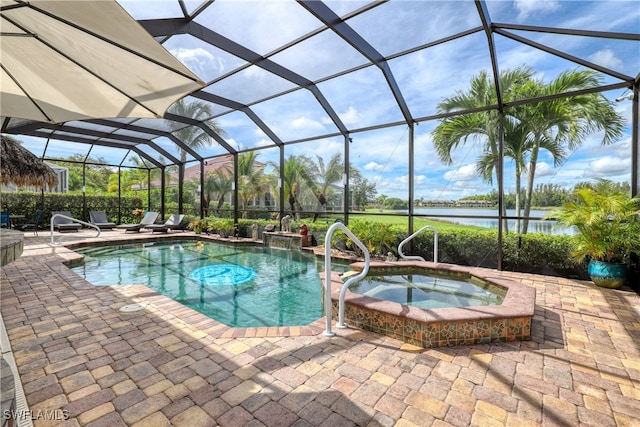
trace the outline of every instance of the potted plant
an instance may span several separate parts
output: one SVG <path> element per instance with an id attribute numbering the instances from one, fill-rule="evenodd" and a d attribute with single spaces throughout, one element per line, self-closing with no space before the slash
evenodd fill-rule
<path id="1" fill-rule="evenodd" d="M 572 255 L 579 260 L 589 258 L 588 273 L 595 284 L 605 287 L 618 288 L 625 283 L 628 268 L 626 263 L 631 252 L 640 252 L 640 200 L 637 196 L 633 198 L 617 190 L 613 182 L 604 179 L 590 187 L 579 188 L 575 191 L 576 201 L 567 203 L 547 216 L 556 218 L 561 225 L 576 227 L 578 233 L 575 237 L 575 249 Z"/>
<path id="2" fill-rule="evenodd" d="M 234 226 L 233 219 L 223 218 L 212 218 L 209 223 L 208 231 L 213 234 L 217 234 L 221 237 L 225 238 L 233 235 L 234 230 Z"/>
<path id="3" fill-rule="evenodd" d="M 141 220 L 144 215 L 145 211 L 143 209 L 139 208 L 135 208 L 132 212 L 133 215 L 136 219 Z"/>
<path id="4" fill-rule="evenodd" d="M 188 225 L 187 226 L 188 229 L 193 230 L 195 234 L 201 234 L 204 229 L 205 231 L 208 227 L 208 224 L 206 219 L 202 218 L 197 218 L 195 219 L 190 221 Z"/>
<path id="5" fill-rule="evenodd" d="M 222 220 L 218 225 L 218 233 L 220 237 L 226 238 L 234 235 L 235 228 L 234 225 L 233 220 L 229 219 L 231 220 Z"/>

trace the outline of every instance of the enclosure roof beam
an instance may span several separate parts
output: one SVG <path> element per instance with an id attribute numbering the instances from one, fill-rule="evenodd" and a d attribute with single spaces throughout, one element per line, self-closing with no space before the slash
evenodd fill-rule
<path id="1" fill-rule="evenodd" d="M 230 153 L 237 153 L 237 151 L 232 147 L 223 139 L 212 129 L 203 122 L 199 120 L 182 116 L 177 115 L 170 113 L 165 113 L 165 117 L 166 119 L 175 121 L 193 126 L 197 126 L 205 132 Z M 201 156 L 191 149 L 189 148 L 189 153 L 195 158 L 199 160 L 204 160 Z"/>
<path id="2" fill-rule="evenodd" d="M 356 31 L 323 2 L 317 1 L 302 0 L 298 2 L 310 13 L 339 36 L 381 70 L 386 81 L 407 123 L 410 124 L 414 122 L 407 104 L 391 70 L 384 56 L 380 53 Z"/>
<path id="3" fill-rule="evenodd" d="M 551 54 L 586 67 L 628 82 L 633 83 L 634 78 L 610 69 L 582 59 L 542 44 L 533 41 L 504 30 L 497 28 L 493 30 L 494 32 L 503 36 Z"/>
<path id="4" fill-rule="evenodd" d="M 120 135 L 113 133 L 106 134 L 101 131 L 97 131 L 89 129 L 76 127 L 67 125 L 61 128 L 54 124 L 43 124 L 39 129 L 51 129 L 52 132 L 48 138 L 55 139 L 59 139 L 56 130 L 77 134 L 80 135 L 93 136 L 97 138 L 93 144 L 109 146 L 109 141 L 105 141 L 101 138 L 106 138 L 129 142 L 136 144 L 145 144 L 167 158 L 168 160 L 177 164 L 180 161 L 168 152 L 151 141 L 143 138 L 139 138 L 125 135 Z"/>
<path id="5" fill-rule="evenodd" d="M 488 47 L 494 80 L 498 106 L 498 111 L 503 115 L 504 104 L 503 106 L 502 90 L 500 82 L 500 76 L 494 38 L 492 28 L 491 18 L 490 18 L 488 9 L 484 0 L 475 0 L 476 7 L 484 29 L 488 44 Z"/>
<path id="6" fill-rule="evenodd" d="M 554 34 L 589 37 L 615 39 L 621 40 L 640 41 L 640 33 L 631 33 L 611 32 L 574 29 L 558 28 L 505 23 L 493 23 L 493 27 L 508 30 L 516 30 Z"/>
<path id="7" fill-rule="evenodd" d="M 192 95 L 193 97 L 224 106 L 245 113 L 256 125 L 262 131 L 278 146 L 282 146 L 283 143 L 279 137 L 253 112 L 249 106 L 204 91 L 198 91 Z"/>
<path id="8" fill-rule="evenodd" d="M 106 126 L 117 126 L 122 129 L 126 129 L 138 132 L 159 135 L 171 139 L 180 149 L 188 153 L 198 160 L 202 160 L 201 156 L 177 138 L 171 132 L 154 129 L 131 124 L 126 124 L 118 122 L 101 119 L 90 120 L 90 121 L 98 124 L 102 124 Z M 173 156 L 170 157 L 176 160 L 174 164 L 182 163 Z M 171 116 L 176 118 L 182 116 L 172 115 Z M 168 119 L 167 114 L 167 112 L 164 117 Z M 184 122 L 180 120 L 175 120 L 173 121 Z"/>
<path id="9" fill-rule="evenodd" d="M 142 20 L 138 21 L 152 36 L 157 37 L 166 35 L 189 34 L 207 43 L 223 50 L 301 87 L 310 90 L 322 107 L 342 133 L 348 133 L 346 127 L 333 108 L 313 82 L 287 68 L 282 66 L 239 44 L 197 23 L 180 18 L 172 19 Z"/>
<path id="10" fill-rule="evenodd" d="M 142 150 L 136 145 L 127 144 L 123 142 L 122 144 L 108 141 L 100 141 L 100 145 L 123 149 L 131 150 L 137 153 L 141 157 L 146 159 L 153 164 L 160 168 L 164 168 L 166 166 L 161 163 Z M 85 144 L 93 145 L 97 142 L 93 139 L 82 138 L 77 136 L 65 135 L 56 135 L 55 139 L 65 141 L 75 142 Z M 42 138 L 49 138 L 51 134 L 41 131 L 32 131 L 22 134 Z"/>

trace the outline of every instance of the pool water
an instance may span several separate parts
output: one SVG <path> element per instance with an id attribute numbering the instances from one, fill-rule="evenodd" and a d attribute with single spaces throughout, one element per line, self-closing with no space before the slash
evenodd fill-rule
<path id="1" fill-rule="evenodd" d="M 289 326 L 305 325 L 323 317 L 322 286 L 319 273 L 321 263 L 317 263 L 314 256 L 299 251 L 295 251 L 191 241 L 164 242 L 83 248 L 74 250 L 86 257 L 81 263 L 68 267 L 95 286 L 141 284 L 231 327 Z"/>
<path id="2" fill-rule="evenodd" d="M 390 301 L 425 309 L 496 305 L 501 304 L 507 291 L 495 285 L 485 287 L 468 282 L 424 274 L 395 274 L 380 276 L 368 276 L 349 287 L 350 291 L 359 294 L 382 300 Z"/>

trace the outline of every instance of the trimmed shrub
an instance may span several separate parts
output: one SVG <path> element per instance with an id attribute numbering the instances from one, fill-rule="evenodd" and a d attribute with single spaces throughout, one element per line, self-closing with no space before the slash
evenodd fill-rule
<path id="1" fill-rule="evenodd" d="M 540 233 L 531 233 L 524 235 L 518 235 L 512 233 L 503 235 L 503 270 L 514 271 L 572 278 L 586 279 L 586 264 L 575 262 L 570 255 L 574 247 L 571 236 L 561 235 L 551 235 Z M 439 262 L 490 268 L 497 268 L 497 230 L 482 230 L 478 231 L 464 230 L 457 231 L 447 231 L 439 233 Z M 428 260 L 433 260 L 433 232 L 426 231 L 413 239 L 413 250 L 412 255 L 419 255 Z"/>
<path id="2" fill-rule="evenodd" d="M 572 236 L 560 235 L 551 235 L 539 233 L 521 235 L 509 234 L 503 237 L 503 266 L 506 270 L 582 279 L 588 279 L 586 262 L 578 262 L 571 255 L 575 247 Z"/>
<path id="3" fill-rule="evenodd" d="M 98 210 L 105 211 L 110 221 L 118 222 L 118 207 L 119 201 L 117 196 L 72 194 L 66 193 L 50 193 L 30 192 L 2 192 L 2 203 L 3 209 L 8 210 L 12 213 L 25 215 L 26 218 L 31 218 L 37 209 L 43 209 L 41 224 L 47 224 L 50 220 L 52 211 L 69 211 L 74 218 L 89 221 L 89 211 Z M 142 199 L 135 197 L 121 197 L 121 223 L 134 223 L 139 221 L 131 212 L 136 208 L 145 208 Z"/>

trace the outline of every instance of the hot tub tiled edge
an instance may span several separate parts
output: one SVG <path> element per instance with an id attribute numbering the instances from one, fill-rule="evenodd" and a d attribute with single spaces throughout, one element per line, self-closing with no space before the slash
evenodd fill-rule
<path id="1" fill-rule="evenodd" d="M 24 235 L 22 232 L 8 229 L 0 229 L 0 267 L 8 264 L 20 257 L 24 249 Z"/>
<path id="2" fill-rule="evenodd" d="M 531 322 L 535 308 L 535 288 L 501 277 L 491 270 L 444 264 L 436 264 L 428 262 L 405 262 L 392 263 L 388 262 L 372 262 L 370 270 L 386 272 L 404 268 L 435 270 L 466 279 L 471 277 L 505 288 L 507 292 L 502 305 L 494 306 L 436 309 L 427 310 L 387 301 L 383 301 L 352 293 L 347 290 L 345 298 L 345 322 L 350 326 L 370 331 L 397 339 L 410 344 L 425 348 L 429 348 L 490 343 L 494 342 L 523 341 L 529 340 L 531 335 Z M 338 274 L 332 274 L 332 317 L 337 321 L 339 292 L 342 284 Z M 357 270 L 362 267 L 357 263 L 351 266 Z"/>

